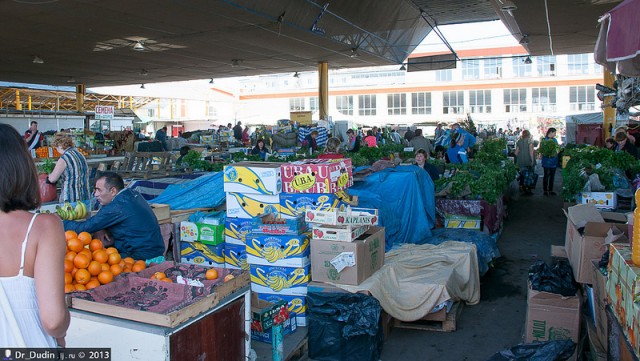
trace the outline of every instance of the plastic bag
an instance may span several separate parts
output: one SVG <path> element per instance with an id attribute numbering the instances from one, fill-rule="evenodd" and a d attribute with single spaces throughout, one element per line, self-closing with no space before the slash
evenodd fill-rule
<path id="1" fill-rule="evenodd" d="M 520 344 L 506 350 L 501 351 L 495 354 L 489 359 L 486 361 L 517 361 L 521 360 L 536 361 L 561 361 L 569 359 L 574 353 L 576 344 L 571 340 L 556 340 L 546 342 L 527 344 Z"/>
<path id="2" fill-rule="evenodd" d="M 557 261 L 550 268 L 544 261 L 540 260 L 529 267 L 529 280 L 531 283 L 533 291 L 534 290 L 558 294 L 566 297 L 575 295 L 577 291 L 577 287 L 574 278 L 572 269 L 567 259 L 562 259 Z"/>
<path id="3" fill-rule="evenodd" d="M 378 361 L 382 349 L 383 339 L 382 327 L 379 321 L 381 309 L 380 303 L 373 297 L 357 293 L 316 293 L 312 292 L 307 295 L 307 316 L 309 321 L 308 338 L 308 352 L 309 358 L 319 361 Z"/>
<path id="4" fill-rule="evenodd" d="M 604 184 L 603 186 L 601 182 L 598 174 L 596 173 L 591 173 L 593 174 L 589 175 L 588 180 L 583 188 L 583 191 L 588 192 L 596 191 L 601 191 L 605 189 Z"/>

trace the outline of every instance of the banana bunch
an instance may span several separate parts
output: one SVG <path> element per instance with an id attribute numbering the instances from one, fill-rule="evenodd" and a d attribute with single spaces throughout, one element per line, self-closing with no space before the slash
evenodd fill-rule
<path id="1" fill-rule="evenodd" d="M 285 277 L 274 275 L 270 275 L 267 279 L 267 283 L 270 288 L 274 291 L 277 292 L 281 291 L 283 289 L 291 287 L 291 285 Z"/>
<path id="2" fill-rule="evenodd" d="M 262 254 L 263 258 L 267 260 L 268 262 L 273 263 L 279 260 L 280 259 L 284 259 L 286 256 L 285 252 L 279 247 L 275 246 L 269 246 L 261 249 L 260 253 Z"/>
<path id="3" fill-rule="evenodd" d="M 87 216 L 87 211 L 86 207 L 83 202 L 78 201 L 76 204 L 75 209 L 69 202 L 65 202 L 62 206 L 56 206 L 56 212 L 61 219 L 66 220 L 72 220 L 83 219 Z"/>

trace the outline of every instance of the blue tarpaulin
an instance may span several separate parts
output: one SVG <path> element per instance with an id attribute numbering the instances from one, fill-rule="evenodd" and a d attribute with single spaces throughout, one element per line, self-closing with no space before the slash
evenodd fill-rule
<path id="1" fill-rule="evenodd" d="M 380 225 L 385 227 L 386 245 L 386 250 L 390 250 L 393 246 L 408 243 L 421 243 L 425 239 L 431 237 L 431 230 L 435 225 L 435 207 L 434 184 L 427 172 L 416 166 L 411 165 L 385 169 L 371 174 L 362 181 L 356 183 L 348 191 L 350 195 L 358 196 L 358 207 L 379 209 L 380 219 Z"/>
<path id="2" fill-rule="evenodd" d="M 195 208 L 215 208 L 225 203 L 226 197 L 223 187 L 223 172 L 218 172 L 206 174 L 193 180 L 180 184 L 176 184 L 170 185 L 163 191 L 161 195 L 151 200 L 152 203 L 169 204 L 171 210 L 181 210 Z"/>

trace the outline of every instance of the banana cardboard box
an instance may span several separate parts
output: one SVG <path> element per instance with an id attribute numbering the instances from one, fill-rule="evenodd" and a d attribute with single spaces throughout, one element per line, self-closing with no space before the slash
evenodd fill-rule
<path id="1" fill-rule="evenodd" d="M 199 242 L 210 245 L 216 246 L 224 242 L 223 232 L 224 234 L 224 225 L 214 225 L 203 223 L 197 223 L 185 221 L 180 222 L 180 241 L 187 242 Z"/>
<path id="2" fill-rule="evenodd" d="M 280 201 L 281 209 L 297 214 L 301 214 L 304 215 L 307 208 L 314 210 L 325 211 L 333 209 L 345 210 L 349 205 L 353 206 L 357 206 L 357 197 L 348 195 L 343 191 L 339 191 L 334 194 L 310 193 L 280 193 Z"/>
<path id="3" fill-rule="evenodd" d="M 282 186 L 283 192 L 290 193 L 315 193 L 332 194 L 345 189 L 353 185 L 352 164 L 350 158 L 344 159 L 334 159 L 328 160 L 308 159 L 281 165 L 282 175 Z"/>
<path id="4" fill-rule="evenodd" d="M 278 195 L 282 189 L 281 171 L 280 163 L 258 162 L 242 162 L 224 166 L 224 192 L 235 192 L 247 194 Z"/>
<path id="5" fill-rule="evenodd" d="M 305 216 L 305 221 L 309 223 L 331 225 L 338 225 L 343 226 L 347 225 L 354 226 L 373 226 L 378 225 L 378 209 L 360 208 L 349 208 L 345 211 L 341 211 L 337 209 L 332 209 L 324 211 L 319 210 L 307 209 Z"/>
<path id="6" fill-rule="evenodd" d="M 298 268 L 292 267 L 271 266 L 250 264 L 250 268 L 251 290 L 254 292 L 267 294 L 307 296 L 307 286 L 310 280 L 310 265 Z"/>
<path id="7" fill-rule="evenodd" d="M 224 268 L 225 265 L 224 252 L 225 243 L 216 246 L 212 246 L 198 242 L 188 242 L 180 241 L 180 248 L 181 262 L 184 263 L 193 264 L 210 267 L 219 267 Z"/>
<path id="8" fill-rule="evenodd" d="M 252 234 L 247 239 L 246 249 L 248 262 L 252 264 L 271 265 L 287 267 L 303 267 L 309 265 L 310 248 L 309 233 L 293 236 L 280 236 Z"/>
<path id="9" fill-rule="evenodd" d="M 249 194 L 231 192 L 226 194 L 227 217 L 251 219 L 251 218 L 266 214 L 273 214 L 280 217 L 287 218 L 294 218 L 295 214 L 288 210 L 281 210 L 280 203 L 280 199 L 279 195 L 271 195 Z"/>
<path id="10" fill-rule="evenodd" d="M 238 269 L 249 270 L 249 264 L 247 260 L 247 255 L 246 248 L 244 244 L 239 245 L 237 244 L 226 243 L 224 249 L 224 256 L 225 268 L 232 269 Z"/>
<path id="11" fill-rule="evenodd" d="M 295 236 L 305 232 L 307 228 L 304 218 L 304 215 L 300 214 L 296 215 L 295 218 L 281 218 L 271 214 L 267 214 L 262 216 L 253 218 L 251 231 L 253 234 L 272 235 L 284 235 Z"/>
<path id="12" fill-rule="evenodd" d="M 270 294 L 256 293 L 259 299 L 268 301 L 275 304 L 281 301 L 286 301 L 288 309 L 290 313 L 295 313 L 297 317 L 297 326 L 306 327 L 307 325 L 307 316 L 306 318 L 307 307 L 306 296 L 295 296 L 275 294 Z"/>
<path id="13" fill-rule="evenodd" d="M 244 246 L 246 242 L 246 235 L 251 232 L 252 224 L 252 219 L 240 218 L 233 218 L 227 217 L 225 221 L 225 228 L 224 232 L 225 238 L 225 242 L 228 244 L 233 244 L 240 245 Z"/>
<path id="14" fill-rule="evenodd" d="M 581 204 L 593 204 L 596 208 L 601 209 L 615 209 L 617 205 L 617 200 L 615 192 L 581 192 Z"/>

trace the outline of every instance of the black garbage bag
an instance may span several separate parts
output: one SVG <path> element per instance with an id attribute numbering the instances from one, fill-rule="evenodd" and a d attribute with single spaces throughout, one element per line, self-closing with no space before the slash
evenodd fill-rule
<path id="1" fill-rule="evenodd" d="M 563 296 L 574 296 L 577 291 L 577 285 L 574 279 L 573 272 L 568 260 L 562 259 L 557 261 L 550 267 L 544 261 L 540 260 L 529 267 L 529 280 L 531 283 L 533 290 L 542 291 L 556 294 L 560 294 Z"/>
<path id="2" fill-rule="evenodd" d="M 309 358 L 319 361 L 378 361 L 384 340 L 380 321 L 381 306 L 375 298 L 363 294 L 341 293 L 316 293 L 312 292 L 307 294 L 308 342 L 308 352 Z"/>
<path id="3" fill-rule="evenodd" d="M 508 349 L 498 352 L 486 361 L 562 361 L 569 359 L 574 353 L 576 345 L 572 340 L 556 340 L 552 341 L 527 344 L 519 344 Z"/>

